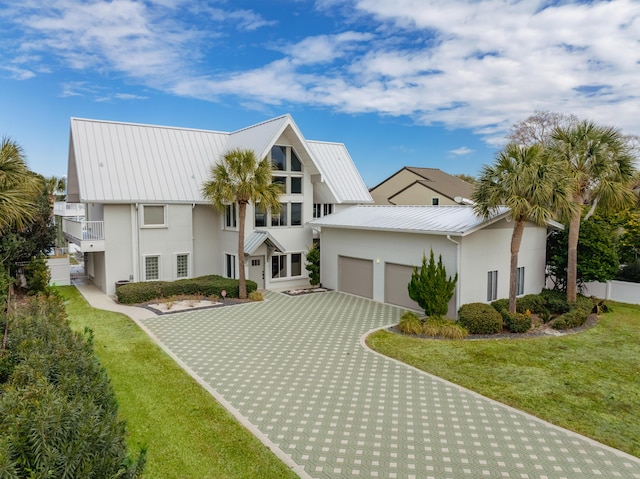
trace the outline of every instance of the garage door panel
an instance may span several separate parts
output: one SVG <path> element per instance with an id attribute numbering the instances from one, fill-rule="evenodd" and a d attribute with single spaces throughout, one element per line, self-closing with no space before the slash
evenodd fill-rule
<path id="1" fill-rule="evenodd" d="M 338 256 L 338 290 L 372 299 L 373 297 L 373 261 L 365 259 L 342 256 Z"/>
<path id="2" fill-rule="evenodd" d="M 408 285 L 411 279 L 413 270 L 413 266 L 404 265 L 392 263 L 385 263 L 385 272 L 384 291 L 385 303 L 393 304 L 411 309 L 422 310 L 418 304 L 409 297 L 408 290 Z"/>

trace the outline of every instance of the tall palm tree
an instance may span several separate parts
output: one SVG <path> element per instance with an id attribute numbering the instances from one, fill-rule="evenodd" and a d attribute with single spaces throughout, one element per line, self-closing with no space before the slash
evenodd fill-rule
<path id="1" fill-rule="evenodd" d="M 559 211 L 565 211 L 571 207 L 568 192 L 568 183 L 558 164 L 546 155 L 543 147 L 539 144 L 524 146 L 510 142 L 497 156 L 494 164 L 483 168 L 472 197 L 475 212 L 485 218 L 492 216 L 501 205 L 510 208 L 510 216 L 514 224 L 510 249 L 509 313 L 516 313 L 517 273 L 519 251 L 525 227 L 527 221 L 532 221 L 539 225 L 545 224 Z"/>
<path id="2" fill-rule="evenodd" d="M 14 227 L 21 229 L 27 226 L 37 213 L 36 199 L 42 191 L 43 186 L 41 178 L 27 168 L 22 148 L 8 137 L 4 137 L 0 143 L 0 234 L 5 232 Z"/>
<path id="3" fill-rule="evenodd" d="M 226 152 L 220 162 L 212 166 L 210 180 L 204 183 L 202 190 L 204 197 L 208 199 L 218 211 L 223 212 L 226 206 L 234 202 L 238 205 L 239 224 L 238 243 L 239 278 L 239 298 L 246 298 L 246 278 L 244 264 L 244 247 L 246 208 L 249 203 L 258 204 L 266 211 L 279 212 L 281 207 L 279 198 L 283 191 L 280 185 L 272 182 L 272 176 L 273 166 L 270 160 L 266 158 L 258 162 L 253 151 L 244 149 L 236 149 Z"/>
<path id="4" fill-rule="evenodd" d="M 576 206 L 569 222 L 567 280 L 567 301 L 575 304 L 577 297 L 577 251 L 582 214 L 585 207 L 591 207 L 584 219 L 588 219 L 597 206 L 605 212 L 618 211 L 634 203 L 634 196 L 631 185 L 634 174 L 634 156 L 629 143 L 617 129 L 598 125 L 590 121 L 580 121 L 572 126 L 556 128 L 552 134 L 552 141 L 550 145 L 550 152 L 563 166 L 567 176 L 571 182 L 571 199 Z"/>

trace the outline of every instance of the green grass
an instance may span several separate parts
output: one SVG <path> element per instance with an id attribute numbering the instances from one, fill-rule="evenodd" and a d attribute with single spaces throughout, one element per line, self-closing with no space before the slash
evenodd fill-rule
<path id="1" fill-rule="evenodd" d="M 580 333 L 561 337 L 540 337 L 527 339 L 460 341 L 426 340 L 380 331 L 370 335 L 366 342 L 374 350 L 548 421 L 574 431 L 631 454 L 640 457 L 640 322 L 640 306 L 613 304 L 613 312 L 604 314 L 596 327 Z"/>
<path id="2" fill-rule="evenodd" d="M 66 307 L 72 328 L 79 330 L 89 327 L 93 330 L 95 351 L 109 375 L 119 402 L 121 416 L 127 421 L 130 434 L 129 445 L 133 452 L 144 444 L 149 448 L 144 477 L 168 479 L 239 478 L 293 478 L 298 477 L 185 372 L 166 354 L 131 320 L 123 315 L 91 308 L 74 287 L 62 287 L 58 289 L 68 301 Z"/>

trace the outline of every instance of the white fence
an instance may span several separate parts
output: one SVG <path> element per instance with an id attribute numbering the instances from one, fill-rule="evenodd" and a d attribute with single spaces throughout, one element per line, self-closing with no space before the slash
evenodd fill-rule
<path id="1" fill-rule="evenodd" d="M 620 302 L 634 304 L 640 304 L 640 283 L 635 283 L 612 280 L 605 283 L 595 282 L 585 283 L 582 293 L 586 296 L 594 296 L 603 299 L 607 299 Z"/>

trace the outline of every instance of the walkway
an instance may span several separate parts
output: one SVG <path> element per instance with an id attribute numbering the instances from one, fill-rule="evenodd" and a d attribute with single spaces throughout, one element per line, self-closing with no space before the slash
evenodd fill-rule
<path id="1" fill-rule="evenodd" d="M 512 478 L 527 479 L 640 478 L 640 460 L 495 402 L 363 348 L 362 338 L 368 331 L 397 322 L 399 309 L 352 296 L 333 292 L 294 297 L 268 292 L 266 302 L 138 319 L 139 323 L 279 456 L 289 463 L 304 478 L 390 478 L 439 479 Z"/>

